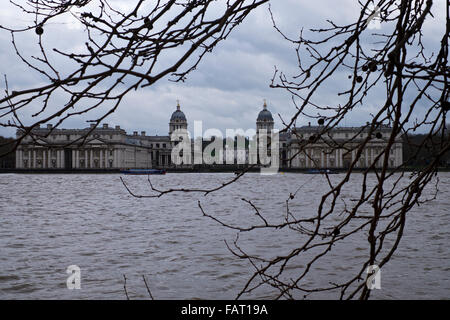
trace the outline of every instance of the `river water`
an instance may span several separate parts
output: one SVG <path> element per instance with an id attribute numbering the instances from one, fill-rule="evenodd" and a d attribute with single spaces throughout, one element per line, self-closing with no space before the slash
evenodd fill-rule
<path id="1" fill-rule="evenodd" d="M 200 193 L 175 193 L 156 198 L 133 198 L 120 182 L 120 174 L 0 174 L 0 299 L 125 299 L 124 274 L 127 280 L 126 287 L 130 299 L 149 299 L 142 276 L 144 275 L 155 299 L 234 299 L 253 271 L 248 261 L 237 258 L 227 249 L 224 240 L 232 244 L 237 232 L 227 229 L 202 214 L 198 206 L 199 199 L 206 212 L 232 224 L 245 225 L 261 222 L 243 198 L 250 199 L 267 219 L 281 219 L 285 213 L 285 202 L 289 193 L 302 187 L 292 204 L 292 210 L 313 211 L 326 185 L 322 176 L 288 173 L 267 176 L 251 173 L 216 193 L 205 196 Z M 450 173 L 439 173 L 439 192 L 436 200 L 415 208 L 408 215 L 405 234 L 396 253 L 389 263 L 382 268 L 381 290 L 373 290 L 373 299 L 450 299 Z M 362 235 L 354 245 L 340 246 L 333 253 L 330 259 L 318 263 L 308 279 L 306 285 L 324 286 L 332 279 L 350 277 L 349 271 L 357 265 L 357 260 L 367 255 L 367 235 Z M 262 230 L 242 235 L 239 242 L 248 253 L 272 257 L 296 247 L 299 237 L 295 233 L 282 230 L 268 232 Z M 153 185 L 161 188 L 182 187 L 214 187 L 234 177 L 232 173 L 170 173 L 163 176 L 152 176 Z M 133 191 L 140 194 L 151 194 L 146 176 L 123 176 Z M 81 290 L 68 290 L 66 283 L 67 277 L 66 268 L 72 264 L 80 267 Z M 243 298 L 270 299 L 278 293 L 269 287 L 262 288 Z M 349 199 L 357 195 L 359 175 L 355 174 L 353 183 L 343 196 Z M 337 293 L 328 293 L 307 296 L 314 298 L 336 299 Z M 299 272 L 294 264 L 289 271 L 293 275 Z M 300 258 L 298 269 L 304 267 Z M 334 175 L 333 179 L 338 179 L 342 175 Z"/>

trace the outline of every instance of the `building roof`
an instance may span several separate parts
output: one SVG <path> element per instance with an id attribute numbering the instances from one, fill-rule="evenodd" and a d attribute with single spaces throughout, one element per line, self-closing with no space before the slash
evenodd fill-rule
<path id="1" fill-rule="evenodd" d="M 257 121 L 273 121 L 272 113 L 268 110 L 267 111 L 267 106 L 266 101 L 264 101 L 263 110 L 258 114 Z"/>
<path id="2" fill-rule="evenodd" d="M 177 108 L 177 110 L 172 113 L 170 120 L 172 122 L 178 120 L 183 121 L 187 121 L 185 114 L 180 110 L 180 106 L 178 101 Z"/>
<path id="3" fill-rule="evenodd" d="M 333 132 L 337 131 L 344 132 L 365 131 L 369 131 L 370 127 L 370 125 L 366 124 L 367 125 L 356 127 L 334 127 L 328 130 Z M 322 131 L 325 127 L 326 126 L 316 125 L 304 125 L 306 126 L 297 127 L 293 128 L 292 132 L 311 132 Z M 387 125 L 382 124 L 375 130 L 378 131 L 389 131 L 393 129 L 391 127 Z"/>

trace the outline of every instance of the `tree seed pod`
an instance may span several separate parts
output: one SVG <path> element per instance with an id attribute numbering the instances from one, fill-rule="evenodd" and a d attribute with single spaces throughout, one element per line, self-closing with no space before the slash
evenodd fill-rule
<path id="1" fill-rule="evenodd" d="M 41 26 L 37 26 L 35 29 L 36 34 L 41 35 L 42 35 L 44 31 L 42 27 Z"/>
<path id="2" fill-rule="evenodd" d="M 321 119 L 318 119 L 318 123 L 319 125 L 323 125 L 324 123 L 325 122 L 323 118 L 319 118 Z"/>
<path id="3" fill-rule="evenodd" d="M 357 76 L 356 80 L 359 84 L 360 83 L 363 81 L 363 77 L 361 76 Z"/>
<path id="4" fill-rule="evenodd" d="M 152 23 L 148 17 L 147 16 L 144 20 L 144 23 L 145 27 L 149 28 L 147 29 L 152 29 L 153 27 Z"/>
<path id="5" fill-rule="evenodd" d="M 376 133 L 376 138 L 381 139 L 382 138 L 382 134 L 379 132 Z"/>
<path id="6" fill-rule="evenodd" d="M 362 67 L 362 71 L 365 72 L 369 71 L 368 70 L 368 66 L 367 65 L 363 65 Z"/>

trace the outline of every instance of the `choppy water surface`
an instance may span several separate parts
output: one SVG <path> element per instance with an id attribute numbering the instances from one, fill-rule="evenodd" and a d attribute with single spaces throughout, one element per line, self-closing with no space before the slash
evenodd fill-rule
<path id="1" fill-rule="evenodd" d="M 121 183 L 118 175 L 43 175 L 7 174 L 0 177 L 0 299 L 125 299 L 123 275 L 126 275 L 128 292 L 131 299 L 147 299 L 148 294 L 141 276 L 145 275 L 155 299 L 233 299 L 252 273 L 249 263 L 232 255 L 226 247 L 224 241 L 233 242 L 237 232 L 225 228 L 201 213 L 198 206 L 199 199 L 206 211 L 233 224 L 247 225 L 258 221 L 252 210 L 241 198 L 245 197 L 253 202 L 268 219 L 281 219 L 285 213 L 285 200 L 290 193 L 303 186 L 297 197 L 293 200 L 292 209 L 301 212 L 312 211 L 326 185 L 321 175 L 285 174 L 270 176 L 249 174 L 219 192 L 209 195 L 185 193 L 170 194 L 159 198 L 136 199 L 130 196 Z M 450 295 L 450 213 L 450 173 L 440 173 L 440 192 L 435 201 L 416 208 L 408 215 L 405 235 L 394 257 L 382 270 L 382 289 L 374 292 L 373 297 L 381 299 L 448 299 Z M 319 262 L 308 284 L 326 285 L 331 278 L 351 276 L 352 262 L 367 255 L 367 238 L 364 234 L 355 240 L 362 242 L 347 246 L 336 246 L 330 259 Z M 260 232 L 241 235 L 241 243 L 248 253 L 261 254 L 270 257 L 294 248 L 299 239 L 293 232 Z M 233 174 L 182 173 L 151 177 L 155 187 L 211 187 L 233 178 Z M 81 290 L 68 290 L 66 286 L 66 267 L 77 264 L 81 269 Z M 150 192 L 146 176 L 124 176 L 134 192 L 142 194 Z M 267 287 L 245 298 L 268 299 L 274 297 L 274 292 Z M 359 184 L 355 183 L 345 196 L 349 199 L 357 195 Z M 334 299 L 336 294 L 327 293 L 314 297 Z M 295 275 L 296 269 L 294 265 L 289 272 Z"/>

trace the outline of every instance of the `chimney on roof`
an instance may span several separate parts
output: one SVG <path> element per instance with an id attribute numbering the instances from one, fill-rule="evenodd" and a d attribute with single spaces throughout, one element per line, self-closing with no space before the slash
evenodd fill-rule
<path id="1" fill-rule="evenodd" d="M 108 124 L 103 124 L 103 128 L 106 129 L 108 129 Z"/>
<path id="2" fill-rule="evenodd" d="M 52 124 L 47 124 L 47 129 L 52 129 Z"/>
<path id="3" fill-rule="evenodd" d="M 141 131 L 141 135 L 144 136 L 146 135 L 146 132 L 145 131 Z"/>
<path id="4" fill-rule="evenodd" d="M 116 130 L 120 130 L 120 126 L 118 125 L 116 125 L 115 128 Z"/>
<path id="5" fill-rule="evenodd" d="M 136 132 L 135 130 L 133 133 L 134 136 L 137 136 L 138 134 L 137 130 Z"/>
<path id="6" fill-rule="evenodd" d="M 308 126 L 310 127 L 311 126 L 311 122 L 308 122 Z"/>

